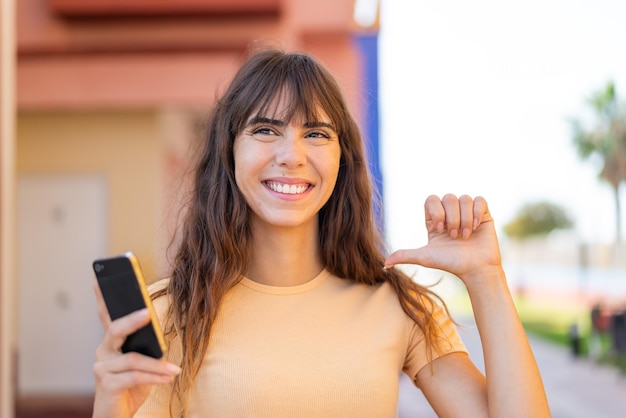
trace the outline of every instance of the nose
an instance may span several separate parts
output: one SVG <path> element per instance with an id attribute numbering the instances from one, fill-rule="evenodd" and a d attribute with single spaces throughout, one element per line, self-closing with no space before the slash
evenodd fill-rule
<path id="1" fill-rule="evenodd" d="M 298 137 L 296 133 L 292 132 L 286 132 L 280 140 L 276 142 L 276 154 L 275 159 L 278 166 L 289 168 L 293 168 L 303 166 L 306 162 L 306 143 L 302 138 Z"/>

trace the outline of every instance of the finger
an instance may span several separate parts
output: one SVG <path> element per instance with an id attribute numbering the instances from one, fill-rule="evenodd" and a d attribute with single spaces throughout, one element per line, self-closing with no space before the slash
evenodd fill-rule
<path id="1" fill-rule="evenodd" d="M 457 238 L 459 234 L 459 229 L 461 225 L 461 213 L 458 199 L 455 195 L 451 194 L 447 194 L 442 198 L 442 202 L 445 212 L 446 226 L 448 233 L 451 238 Z"/>
<path id="2" fill-rule="evenodd" d="M 148 308 L 144 308 L 122 317 L 111 322 L 106 332 L 103 340 L 97 351 L 96 358 L 99 360 L 109 358 L 113 355 L 118 355 L 124 342 L 129 335 L 138 330 L 149 323 L 150 319 Z"/>
<path id="3" fill-rule="evenodd" d="M 469 238 L 473 230 L 474 214 L 474 201 L 470 196 L 466 195 L 459 196 L 460 220 L 460 235 L 465 239 Z"/>
<path id="4" fill-rule="evenodd" d="M 97 307 L 98 316 L 103 327 L 106 332 L 111 322 L 110 316 L 103 297 L 97 280 L 95 276 L 93 278 L 93 284 L 94 292 L 96 297 Z"/>
<path id="5" fill-rule="evenodd" d="M 385 269 L 392 267 L 398 264 L 411 264 L 420 265 L 426 267 L 431 267 L 432 265 L 430 260 L 428 248 L 426 247 L 422 247 L 417 249 L 413 249 L 397 250 L 386 258 L 384 266 Z"/>
<path id="6" fill-rule="evenodd" d="M 426 226 L 428 233 L 435 232 L 435 231 L 441 233 L 445 230 L 445 211 L 442 205 L 441 199 L 435 195 L 430 195 L 426 200 L 424 205 Z"/>
<path id="7" fill-rule="evenodd" d="M 139 353 L 130 352 L 123 355 L 117 356 L 111 360 L 98 362 L 94 366 L 94 372 L 101 376 L 107 373 L 122 373 L 130 371 L 136 371 L 148 373 L 174 376 L 180 373 L 181 369 L 175 364 L 162 360 L 149 357 Z"/>
<path id="8" fill-rule="evenodd" d="M 96 379 L 97 385 L 107 392 L 119 393 L 125 390 L 134 388 L 138 386 L 170 383 L 173 379 L 175 375 L 165 374 L 149 373 L 141 371 L 135 371 L 133 370 L 121 373 L 116 373 L 96 374 Z"/>
<path id="9" fill-rule="evenodd" d="M 475 230 L 482 222 L 487 221 L 491 221 L 492 219 L 489 210 L 487 202 L 482 196 L 478 196 L 474 199 L 473 212 L 473 229 Z"/>

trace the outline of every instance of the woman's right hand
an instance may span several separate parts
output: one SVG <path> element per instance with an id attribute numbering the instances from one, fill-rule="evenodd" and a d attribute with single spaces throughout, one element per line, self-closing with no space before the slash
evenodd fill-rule
<path id="1" fill-rule="evenodd" d="M 94 278 L 94 288 L 96 295 L 99 317 L 105 331 L 104 337 L 97 349 L 94 367 L 95 381 L 95 396 L 93 414 L 93 418 L 131 418 L 148 396 L 152 385 L 170 383 L 181 370 L 177 365 L 136 353 L 121 353 L 121 347 L 127 336 L 149 323 L 150 319 L 147 309 L 137 311 L 116 320 L 111 321 L 98 285 Z"/>

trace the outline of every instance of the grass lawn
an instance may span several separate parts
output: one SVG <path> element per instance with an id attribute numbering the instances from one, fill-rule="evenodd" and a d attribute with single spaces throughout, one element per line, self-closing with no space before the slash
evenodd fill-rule
<path id="1" fill-rule="evenodd" d="M 579 352 L 581 356 L 587 356 L 588 352 L 591 329 L 591 321 L 589 307 L 583 304 L 577 305 L 573 304 L 555 303 L 549 299 L 517 297 L 515 301 L 516 308 L 525 329 L 528 333 L 572 350 L 572 327 L 575 326 L 579 341 Z M 472 315 L 471 306 L 468 295 L 461 292 L 448 302 L 453 315 Z M 615 363 L 622 369 L 626 366 L 616 359 L 607 358 L 612 343 L 610 335 L 603 335 L 600 340 L 599 360 Z"/>
<path id="2" fill-rule="evenodd" d="M 524 298 L 517 298 L 515 302 L 518 313 L 526 331 L 533 334 L 564 346 L 570 346 L 571 341 L 572 327 L 576 327 L 577 335 L 584 340 L 589 333 L 591 328 L 590 319 L 590 314 L 586 306 L 565 306 L 557 304 L 551 304 L 546 301 L 535 301 Z"/>
<path id="3" fill-rule="evenodd" d="M 586 336 L 590 330 L 590 313 L 586 306 L 570 304 L 569 305 L 553 303 L 549 299 L 541 300 L 533 298 L 517 297 L 514 301 L 521 320 L 527 332 L 565 346 L 569 346 L 569 336 L 572 325 L 576 325 L 580 336 Z M 449 306 L 453 314 L 472 315 L 471 306 L 469 298 L 465 292 L 460 292 L 448 301 Z"/>

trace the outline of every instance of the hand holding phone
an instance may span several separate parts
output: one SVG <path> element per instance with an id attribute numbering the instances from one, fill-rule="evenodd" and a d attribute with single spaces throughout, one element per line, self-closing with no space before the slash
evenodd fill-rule
<path id="1" fill-rule="evenodd" d="M 155 358 L 160 358 L 164 355 L 166 347 L 160 325 L 155 313 L 137 257 L 131 251 L 122 255 L 95 260 L 92 265 L 97 281 L 111 320 L 117 319 L 138 310 L 147 308 L 150 314 L 151 319 L 149 323 L 127 337 L 121 348 L 122 352 L 137 352 Z"/>

